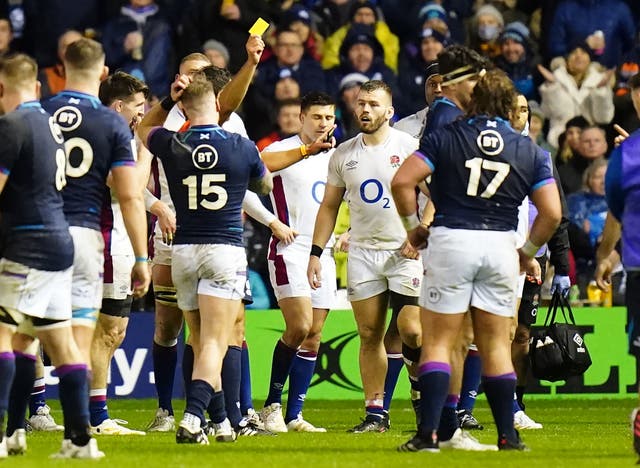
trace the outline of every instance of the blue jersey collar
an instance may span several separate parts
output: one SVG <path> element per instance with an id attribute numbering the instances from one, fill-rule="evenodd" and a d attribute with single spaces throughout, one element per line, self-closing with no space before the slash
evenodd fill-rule
<path id="1" fill-rule="evenodd" d="M 89 100 L 95 108 L 96 107 L 102 105 L 102 104 L 98 97 L 85 93 L 78 91 L 66 90 L 62 90 L 57 96 L 65 96 L 72 97 Z"/>
<path id="2" fill-rule="evenodd" d="M 35 100 L 31 101 L 28 101 L 24 102 L 17 107 L 17 109 L 32 108 L 40 108 L 42 107 L 39 101 Z"/>

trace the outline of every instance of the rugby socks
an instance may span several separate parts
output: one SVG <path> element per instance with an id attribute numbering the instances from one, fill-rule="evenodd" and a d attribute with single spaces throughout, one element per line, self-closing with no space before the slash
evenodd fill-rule
<path id="1" fill-rule="evenodd" d="M 227 414 L 225 408 L 225 400 L 224 391 L 222 390 L 212 394 L 211 400 L 209 405 L 209 409 L 211 420 L 214 424 L 220 424 L 227 418 Z"/>
<path id="2" fill-rule="evenodd" d="M 459 422 L 456 411 L 459 403 L 459 395 L 447 394 L 440 419 L 440 423 L 438 429 L 438 439 L 441 441 L 448 441 L 459 427 Z"/>
<path id="3" fill-rule="evenodd" d="M 450 380 L 451 368 L 449 364 L 442 362 L 430 361 L 421 365 L 419 371 L 419 384 L 421 395 L 420 411 L 421 415 L 420 420 L 419 435 L 428 440 L 438 428 L 443 406 L 446 398 Z"/>
<path id="4" fill-rule="evenodd" d="M 525 411 L 525 406 L 523 402 L 523 399 L 525 391 L 526 386 L 524 385 L 516 385 L 516 396 L 518 404 L 521 410 Z"/>
<path id="5" fill-rule="evenodd" d="M 64 418 L 64 439 L 70 439 L 76 446 L 84 446 L 90 441 L 89 422 L 89 407 L 88 370 L 86 364 L 68 364 L 55 368 L 59 379 L 59 397 L 63 412 Z"/>
<path id="6" fill-rule="evenodd" d="M 285 419 L 285 423 L 295 420 L 302 411 L 303 406 L 309 386 L 315 370 L 315 366 L 317 358 L 317 352 L 301 349 L 297 353 L 294 359 L 291 367 L 288 394 L 288 398 Z"/>
<path id="7" fill-rule="evenodd" d="M 240 408 L 240 403 L 241 359 L 242 349 L 237 346 L 229 346 L 226 354 L 223 360 L 221 373 L 222 387 L 224 394 L 225 406 L 227 415 L 231 423 L 232 427 L 237 428 L 242 418 L 242 414 Z M 214 401 L 214 397 L 208 407 L 209 415 L 213 421 L 213 410 L 212 405 Z"/>
<path id="8" fill-rule="evenodd" d="M 387 353 L 387 371 L 385 379 L 384 390 L 383 408 L 385 412 L 389 411 L 391 402 L 395 388 L 399 379 L 399 375 L 404 365 L 403 356 L 401 353 Z"/>
<path id="9" fill-rule="evenodd" d="M 9 405 L 9 400 L 12 384 L 15 375 L 16 367 L 14 352 L 0 352 L 0 435 L 2 435 L 3 425 Z"/>
<path id="10" fill-rule="evenodd" d="M 14 351 L 15 361 L 15 374 L 12 385 L 9 400 L 9 408 L 6 434 L 8 436 L 12 435 L 14 431 L 25 427 L 25 417 L 31 392 L 35 379 L 35 364 L 36 356 Z"/>
<path id="11" fill-rule="evenodd" d="M 274 403 L 281 403 L 283 389 L 290 372 L 293 361 L 298 349 L 288 347 L 280 338 L 275 346 L 273 354 L 269 391 L 264 407 L 268 406 Z"/>
<path id="12" fill-rule="evenodd" d="M 194 353 L 193 349 L 191 345 L 185 344 L 183 355 L 182 370 L 185 389 L 185 393 L 187 393 L 191 383 L 192 379 L 193 370 L 194 364 Z"/>
<path id="13" fill-rule="evenodd" d="M 485 393 L 493 414 L 499 436 L 505 435 L 508 440 L 514 441 L 518 439 L 514 427 L 513 414 L 512 410 L 513 406 L 513 396 L 515 392 L 516 376 L 512 371 L 511 373 L 494 376 L 483 376 L 482 379 Z"/>
<path id="14" fill-rule="evenodd" d="M 102 389 L 91 389 L 89 395 L 89 400 L 90 422 L 91 426 L 95 427 L 99 425 L 104 421 L 109 418 L 107 406 L 107 388 Z"/>
<path id="15" fill-rule="evenodd" d="M 177 342 L 170 346 L 162 346 L 153 341 L 152 354 L 156 390 L 158 397 L 158 407 L 168 411 L 169 416 L 174 414 L 172 404 L 173 387 L 177 363 Z"/>
<path id="16" fill-rule="evenodd" d="M 244 415 L 248 414 L 248 410 L 253 408 L 251 382 L 251 376 L 249 352 L 246 340 L 243 340 L 241 354 L 241 370 L 240 393 L 240 405 L 242 414 Z"/>
<path id="17" fill-rule="evenodd" d="M 33 416 L 37 414 L 38 409 L 46 405 L 45 390 L 45 381 L 44 377 L 35 379 L 35 380 L 29 401 L 29 417 Z"/>
<path id="18" fill-rule="evenodd" d="M 463 376 L 460 399 L 457 410 L 464 410 L 470 413 L 473 412 L 475 405 L 476 399 L 481 378 L 481 373 L 482 369 L 480 356 L 478 350 L 469 350 L 469 351 L 464 363 Z"/>
<path id="19" fill-rule="evenodd" d="M 517 393 L 518 392 L 514 393 L 513 398 L 512 410 L 513 414 L 517 413 L 517 412 L 522 410 L 521 406 L 519 404 L 517 396 Z"/>
<path id="20" fill-rule="evenodd" d="M 374 399 L 372 400 L 365 400 L 365 411 L 367 416 L 372 416 L 381 420 L 384 418 L 383 399 Z"/>
<path id="21" fill-rule="evenodd" d="M 187 389 L 187 397 L 185 413 L 189 413 L 198 417 L 201 421 L 201 425 L 204 426 L 206 422 L 205 420 L 204 411 L 210 404 L 214 390 L 210 384 L 203 380 L 198 379 L 192 381 Z M 224 411 L 224 399 L 221 403 Z"/>

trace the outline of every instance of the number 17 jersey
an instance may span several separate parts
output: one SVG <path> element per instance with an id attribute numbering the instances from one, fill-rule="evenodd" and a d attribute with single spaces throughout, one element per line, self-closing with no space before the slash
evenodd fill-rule
<path id="1" fill-rule="evenodd" d="M 116 112 L 103 105 L 97 97 L 76 91 L 64 91 L 42 102 L 42 107 L 51 114 L 62 131 L 65 141 L 65 148 L 67 159 L 66 172 L 67 184 L 63 192 L 64 212 L 70 225 L 100 230 L 100 216 L 105 194 L 105 184 L 109 171 L 114 167 L 122 165 L 135 165 L 132 134 L 125 122 Z"/>

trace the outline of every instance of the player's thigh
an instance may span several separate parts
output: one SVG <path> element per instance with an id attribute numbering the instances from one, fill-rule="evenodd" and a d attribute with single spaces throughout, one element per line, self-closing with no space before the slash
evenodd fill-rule
<path id="1" fill-rule="evenodd" d="M 477 270 L 482 262 L 469 231 L 437 227 L 432 230 L 425 258 L 426 269 L 421 288 L 420 305 L 427 310 L 444 314 L 457 314 L 467 312 L 473 289 L 473 283 Z"/>
<path id="2" fill-rule="evenodd" d="M 309 258 L 309 253 L 310 247 L 297 242 L 287 245 L 277 245 L 275 255 L 268 259 L 268 265 L 270 280 L 277 300 L 295 297 L 311 297 L 311 289 L 306 275 Z M 322 280 L 323 286 L 327 280 L 323 263 Z"/>
<path id="3" fill-rule="evenodd" d="M 386 327 L 387 308 L 388 300 L 388 294 L 384 292 L 377 295 L 358 301 L 351 302 L 358 331 L 362 341 L 369 341 L 382 342 Z"/>
<path id="4" fill-rule="evenodd" d="M 384 273 L 384 266 L 390 255 L 389 251 L 370 249 L 366 249 L 351 245 L 347 262 L 347 272 L 348 298 L 352 303 L 356 301 L 358 302 L 375 297 L 388 290 L 388 283 Z"/>

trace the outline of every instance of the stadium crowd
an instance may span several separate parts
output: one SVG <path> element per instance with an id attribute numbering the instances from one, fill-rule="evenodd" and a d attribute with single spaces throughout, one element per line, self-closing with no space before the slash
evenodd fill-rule
<path id="1" fill-rule="evenodd" d="M 0 1 L 0 122 L 0 213 L 2 225 L 0 280 L 0 459 L 27 451 L 27 429 L 65 432 L 59 458 L 103 458 L 94 435 L 143 436 L 107 411 L 107 373 L 110 360 L 127 332 L 129 313 L 148 298 L 156 316 L 152 347 L 158 408 L 146 431 L 175 432 L 177 443 L 234 442 L 238 437 L 326 431 L 303 418 L 303 405 L 314 371 L 324 323 L 336 306 L 337 286 L 344 287 L 357 324 L 366 417 L 348 432 L 386 432 L 390 426 L 390 403 L 403 366 L 408 370 L 418 432 L 399 451 L 472 450 L 528 450 L 517 431 L 543 428 L 523 411 L 530 327 L 535 323 L 545 272 L 550 290 L 576 301 L 593 302 L 594 283 L 637 314 L 640 307 L 637 134 L 640 123 L 640 9 L 637 2 L 618 0 L 270 0 L 90 0 Z M 245 330 L 245 308 L 280 308 L 286 328 L 274 347 L 267 400 L 258 412 L 253 407 Z M 487 396 L 498 431 L 498 444 L 482 444 L 468 431 L 483 429 L 472 413 L 480 385 Z M 59 375 L 64 426 L 55 423 L 45 399 L 43 349 Z M 182 359 L 187 408 L 177 424 L 172 403 L 179 335 L 185 323 L 190 331 Z M 640 325 L 630 326 L 630 353 L 639 356 Z M 287 381 L 290 389 L 284 411 L 282 397 Z"/>

